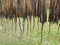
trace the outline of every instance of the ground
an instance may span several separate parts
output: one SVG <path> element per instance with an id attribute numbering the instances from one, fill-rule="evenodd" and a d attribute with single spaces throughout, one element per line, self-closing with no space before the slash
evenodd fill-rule
<path id="1" fill-rule="evenodd" d="M 32 33 L 32 34 L 31 38 L 30 35 L 29 30 L 27 35 L 27 28 L 26 24 L 27 26 L 27 21 L 25 19 L 25 22 L 24 33 L 22 37 L 20 37 L 20 33 L 19 20 L 17 19 L 18 20 L 17 23 L 17 28 L 15 33 L 15 22 L 12 23 L 11 20 L 3 18 L 0 18 L 0 45 L 60 45 L 60 30 L 58 31 L 58 25 L 56 23 L 52 24 L 51 23 L 50 34 L 51 35 L 48 34 L 49 30 L 49 22 L 47 21 L 44 25 L 43 30 L 43 34 L 42 43 L 41 40 L 41 23 L 38 24 L 39 25 L 39 29 L 38 30 L 37 22 L 37 17 L 35 20 L 35 26 Z M 21 24 L 22 26 L 22 22 L 23 22 L 21 17 Z M 48 16 L 48 11 L 47 14 Z M 56 33 L 58 32 L 58 34 Z M 47 36 L 49 35 L 49 37 Z M 47 19 L 48 21 L 48 18 Z M 13 19 L 13 21 L 14 21 L 14 20 Z M 29 23 L 28 22 L 28 24 L 29 24 Z M 33 24 L 33 23 L 32 22 L 32 24 Z"/>

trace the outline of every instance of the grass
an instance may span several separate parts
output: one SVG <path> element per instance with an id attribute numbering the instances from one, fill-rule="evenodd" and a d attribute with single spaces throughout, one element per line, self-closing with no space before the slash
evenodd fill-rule
<path id="1" fill-rule="evenodd" d="M 59 31 L 57 36 L 58 25 L 56 24 L 51 24 L 50 37 L 48 38 L 49 24 L 49 22 L 48 21 L 44 24 L 43 33 L 43 40 L 41 44 L 40 40 L 41 42 L 41 23 L 38 22 L 39 24 L 38 23 L 39 27 L 39 31 L 38 29 L 37 22 L 37 17 L 35 20 L 35 26 L 32 33 L 32 37 L 30 37 L 30 30 L 28 34 L 27 33 L 27 27 L 28 29 L 27 24 L 27 20 L 25 20 L 25 25 L 24 30 L 25 28 L 23 36 L 20 38 L 20 28 L 18 24 L 19 24 L 19 18 L 17 21 L 17 29 L 15 34 L 15 23 L 14 25 L 15 22 L 12 23 L 11 20 L 3 18 L 1 19 L 0 20 L 0 45 L 60 45 L 60 31 Z M 21 20 L 21 27 L 23 23 L 22 17 Z M 47 16 L 49 12 L 47 10 Z M 29 23 L 28 23 L 29 25 L 31 24 Z M 33 21 L 32 24 L 33 26 Z M 48 18 L 46 19 L 48 20 Z M 30 29 L 30 26 L 29 27 Z M 23 27 L 22 28 L 23 30 Z"/>
<path id="2" fill-rule="evenodd" d="M 11 27 L 11 25 L 9 25 L 9 23 L 7 24 L 5 26 L 3 25 L 2 26 L 0 25 L 0 45 L 28 45 L 29 44 L 29 45 L 59 45 L 60 44 L 59 42 L 60 42 L 59 40 L 60 40 L 60 33 L 58 34 L 58 37 L 57 37 L 57 28 L 59 27 L 56 24 L 54 24 L 51 26 L 50 39 L 48 39 L 49 23 L 48 22 L 47 23 L 46 22 L 43 29 L 43 40 L 41 44 L 40 41 L 41 40 L 41 32 L 40 32 L 41 30 L 40 29 L 38 34 L 38 27 L 37 27 L 37 23 L 35 27 L 32 34 L 32 37 L 29 36 L 29 35 L 26 34 L 26 30 L 25 30 L 24 36 L 21 39 L 21 40 L 19 35 L 20 33 L 19 33 L 19 28 L 17 28 L 17 33 L 15 33 L 14 27 Z M 7 27 L 7 32 L 5 32 L 5 28 L 4 27 L 6 26 Z M 41 28 L 41 24 L 39 25 L 39 28 Z M 12 33 L 12 30 L 13 30 L 13 33 Z M 9 26 L 8 26 L 9 25 Z M 60 32 L 60 31 L 59 31 Z"/>

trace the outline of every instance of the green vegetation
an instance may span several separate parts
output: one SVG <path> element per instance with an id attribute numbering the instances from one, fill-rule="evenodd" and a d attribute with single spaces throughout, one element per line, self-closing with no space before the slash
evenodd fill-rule
<path id="1" fill-rule="evenodd" d="M 25 20 L 25 28 L 23 29 L 25 29 L 22 37 L 20 37 L 20 32 L 19 23 L 19 19 L 17 19 L 17 29 L 15 34 L 15 23 L 13 19 L 13 24 L 11 20 L 3 18 L 0 18 L 0 45 L 60 45 L 60 30 L 57 35 L 58 25 L 56 24 L 51 24 L 51 27 L 49 39 L 48 36 L 49 26 L 49 22 L 47 22 L 44 24 L 43 33 L 43 41 L 41 42 L 40 43 L 41 39 L 41 23 L 38 22 L 39 26 L 39 30 L 38 31 L 37 20 L 38 18 L 35 19 L 35 26 L 32 33 L 32 36 L 30 38 L 30 32 L 29 30 L 27 35 L 27 20 Z M 23 22 L 23 21 L 22 17 L 21 20 L 21 26 Z M 48 16 L 48 12 L 47 10 L 47 14 Z M 47 20 L 48 20 L 48 19 L 47 18 Z M 29 24 L 29 23 L 28 22 L 28 24 Z M 33 23 L 32 22 L 32 24 L 33 24 Z"/>

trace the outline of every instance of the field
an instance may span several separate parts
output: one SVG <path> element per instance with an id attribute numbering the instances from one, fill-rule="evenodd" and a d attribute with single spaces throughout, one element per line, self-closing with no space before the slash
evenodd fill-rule
<path id="1" fill-rule="evenodd" d="M 51 34 L 48 34 L 49 30 L 49 22 L 47 21 L 44 25 L 43 30 L 43 34 L 42 43 L 41 40 L 41 23 L 38 22 L 39 28 L 37 25 L 37 20 L 38 18 L 35 19 L 35 26 L 31 35 L 33 36 L 30 36 L 30 32 L 29 29 L 27 34 L 27 27 L 28 29 L 27 24 L 31 25 L 30 24 L 29 22 L 28 24 L 26 19 L 25 22 L 25 23 L 23 36 L 20 37 L 20 32 L 19 23 L 19 19 L 17 19 L 17 28 L 15 33 L 15 24 L 14 19 L 12 24 L 11 20 L 3 18 L 0 18 L 0 45 L 60 45 L 60 31 L 58 31 L 58 26 L 58 25 L 54 23 L 55 24 L 51 24 L 50 33 Z M 21 26 L 23 22 L 23 21 L 22 17 L 21 19 L 20 17 L 21 21 Z M 47 10 L 47 16 L 49 12 Z M 48 18 L 47 19 L 48 21 Z M 32 24 L 33 26 L 33 23 Z M 30 28 L 30 27 L 29 26 L 29 28 Z M 22 29 L 23 29 L 23 28 L 22 27 Z M 57 33 L 58 32 L 58 35 Z"/>

